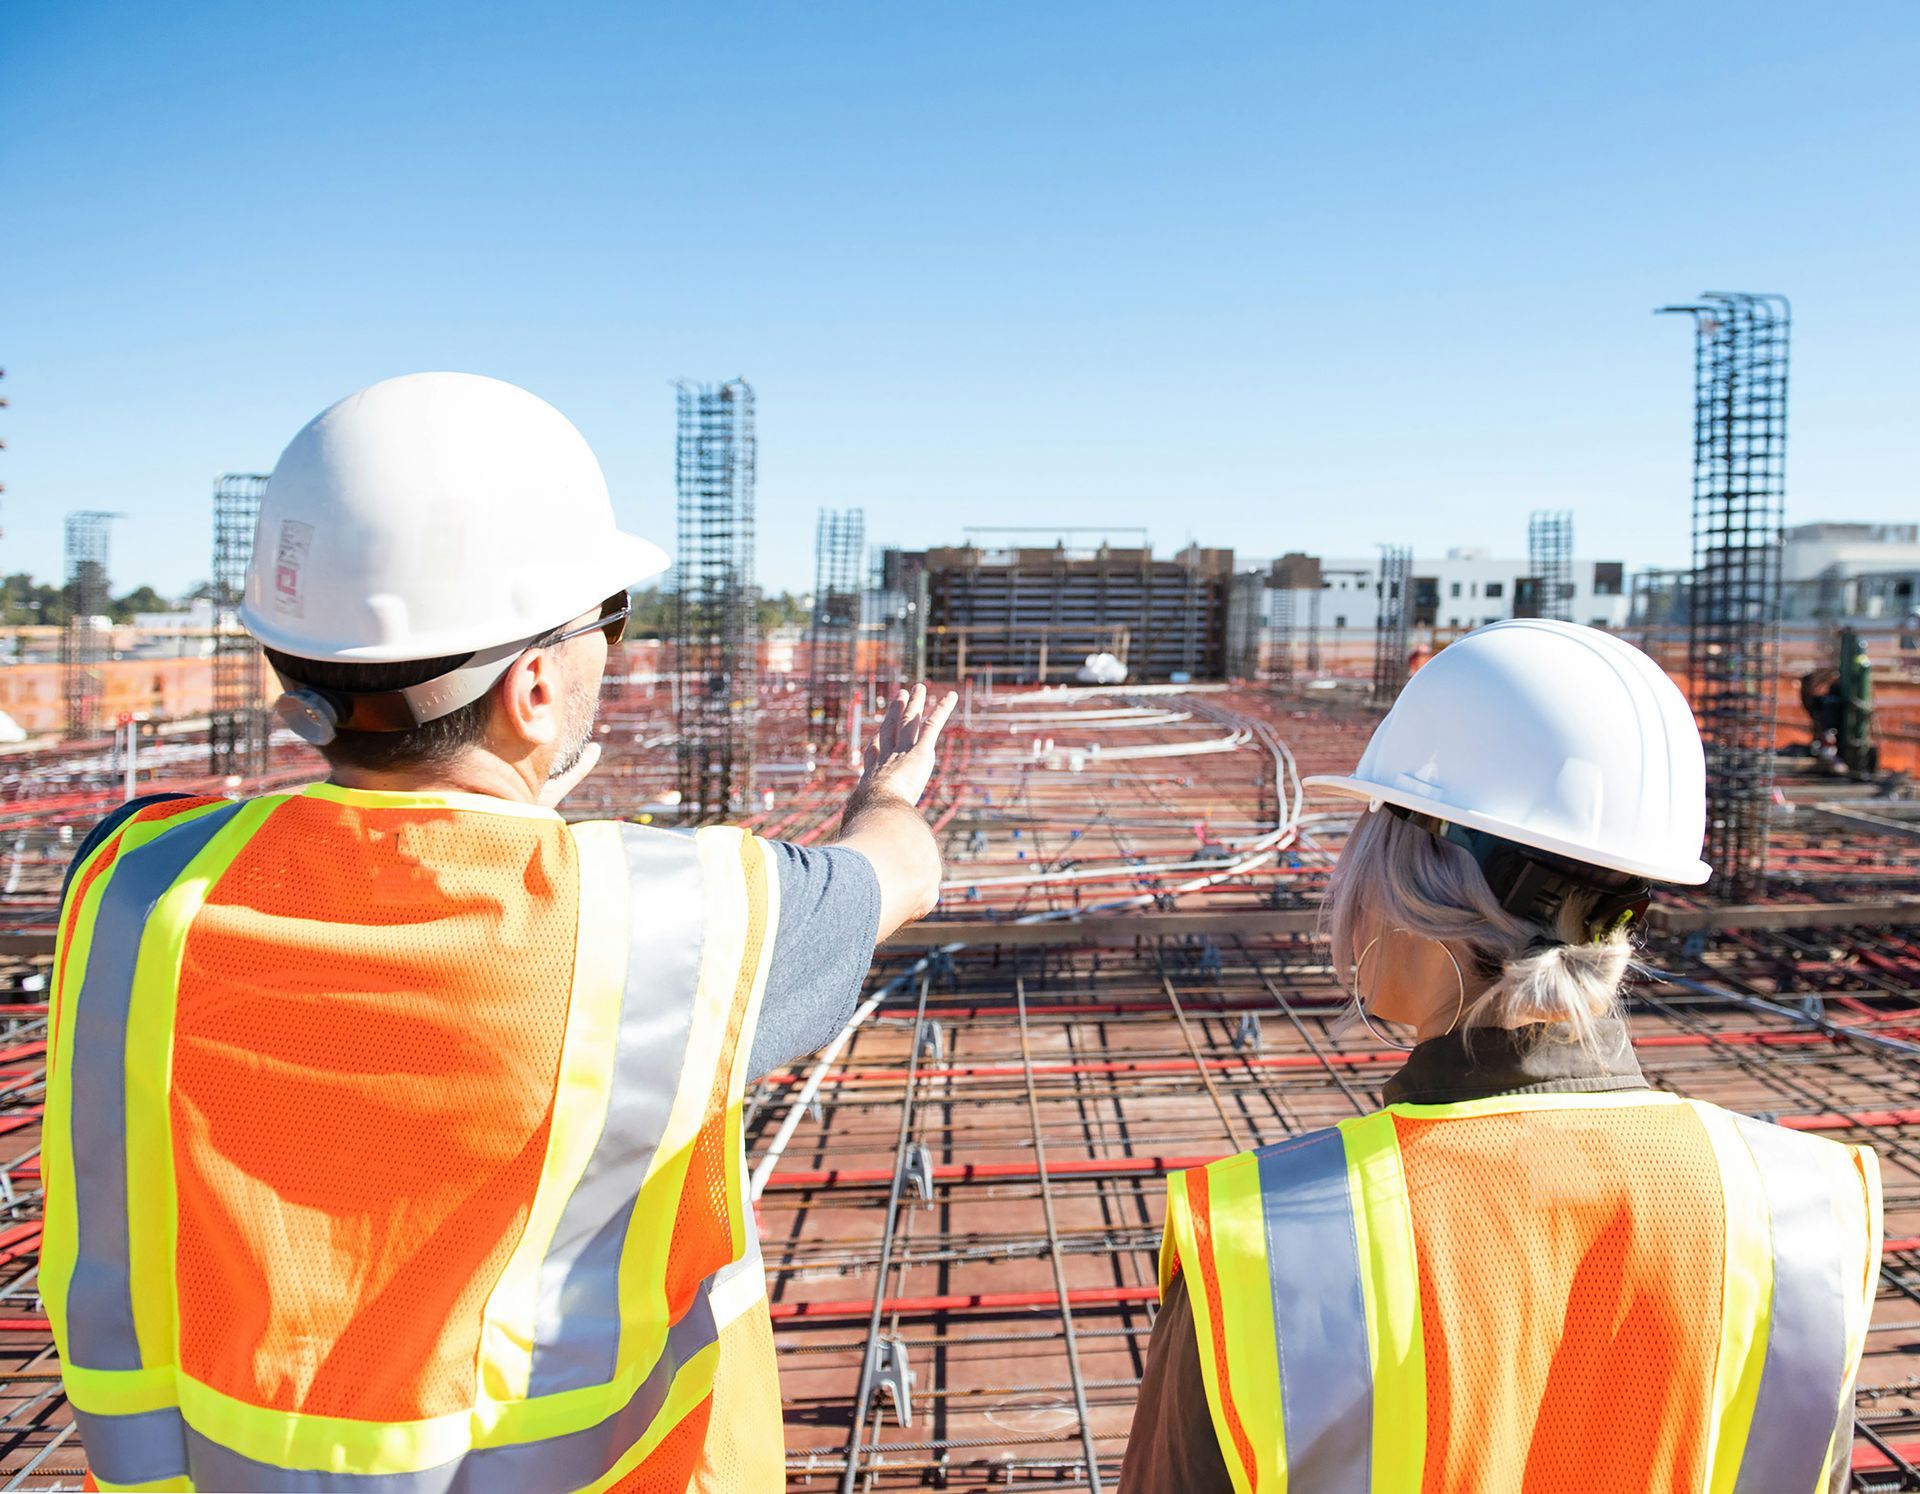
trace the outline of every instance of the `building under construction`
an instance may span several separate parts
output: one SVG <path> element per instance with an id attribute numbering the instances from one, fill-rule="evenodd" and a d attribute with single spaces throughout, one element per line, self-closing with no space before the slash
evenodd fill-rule
<path id="1" fill-rule="evenodd" d="M 919 557 L 925 580 L 924 628 L 927 669 L 936 678 L 1045 683 L 1073 682 L 1090 656 L 1109 653 L 1127 667 L 1130 678 L 1144 682 L 1226 678 L 1229 664 L 1229 610 L 1233 577 L 1233 551 L 1190 547 L 1169 558 L 1157 558 L 1146 545 L 1071 547 L 1063 541 L 1050 547 L 983 548 L 976 545 L 931 549 Z"/>

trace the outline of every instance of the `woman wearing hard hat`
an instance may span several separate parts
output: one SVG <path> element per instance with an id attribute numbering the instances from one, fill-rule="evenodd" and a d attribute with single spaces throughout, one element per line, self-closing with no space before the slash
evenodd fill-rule
<path id="1" fill-rule="evenodd" d="M 1365 806 L 1335 870 L 1327 908 L 1335 966 L 1351 982 L 1362 1019 L 1411 1027 L 1415 1039 L 1378 1112 L 1172 1177 L 1162 1255 L 1162 1303 L 1121 1482 L 1126 1491 L 1482 1491 L 1813 1490 L 1846 1486 L 1853 1389 L 1878 1276 L 1880 1197 L 1873 1152 L 1796 1133 L 1647 1086 L 1618 1007 L 1634 930 L 1655 885 L 1703 883 L 1704 763 L 1697 727 L 1679 690 L 1645 654 L 1598 630 L 1532 619 L 1488 626 L 1439 653 L 1409 684 L 1350 776 L 1307 780 Z"/>

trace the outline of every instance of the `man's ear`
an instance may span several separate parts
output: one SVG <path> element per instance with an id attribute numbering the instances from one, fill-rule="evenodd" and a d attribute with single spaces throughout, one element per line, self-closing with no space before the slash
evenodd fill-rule
<path id="1" fill-rule="evenodd" d="M 525 750 L 551 745 L 559 738 L 562 723 L 559 714 L 565 692 L 553 652 L 535 648 L 519 656 L 494 688 L 495 721 L 509 743 Z"/>

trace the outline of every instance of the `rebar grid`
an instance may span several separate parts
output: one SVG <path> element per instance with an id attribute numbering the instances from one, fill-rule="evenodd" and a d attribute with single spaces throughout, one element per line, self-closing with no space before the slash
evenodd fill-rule
<path id="1" fill-rule="evenodd" d="M 682 818 L 693 823 L 715 822 L 751 805 L 756 737 L 754 719 L 758 696 L 757 597 L 754 578 L 755 478 L 754 393 L 743 379 L 715 385 L 681 381 L 677 386 L 676 482 L 678 495 L 678 552 L 675 562 L 675 625 L 671 667 L 678 687 L 678 775 Z"/>

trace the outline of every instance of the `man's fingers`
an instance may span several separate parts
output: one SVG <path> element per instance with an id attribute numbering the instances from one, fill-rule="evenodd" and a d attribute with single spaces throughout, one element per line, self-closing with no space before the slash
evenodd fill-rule
<path id="1" fill-rule="evenodd" d="M 958 703 L 958 693 L 949 691 L 927 714 L 915 747 L 930 754 L 933 750 L 940 732 L 952 714 Z"/>

